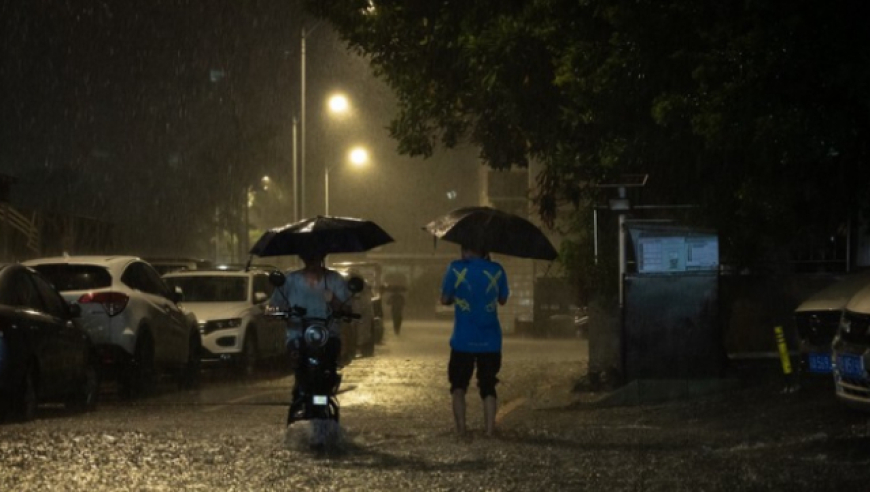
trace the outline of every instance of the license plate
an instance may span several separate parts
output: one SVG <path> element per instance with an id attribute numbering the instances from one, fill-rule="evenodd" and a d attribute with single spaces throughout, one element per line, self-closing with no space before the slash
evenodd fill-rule
<path id="1" fill-rule="evenodd" d="M 808 371 L 814 373 L 831 373 L 832 367 L 832 362 L 831 355 L 827 353 L 808 353 Z"/>
<path id="2" fill-rule="evenodd" d="M 319 406 L 327 405 L 328 399 L 328 397 L 323 395 L 314 395 L 313 398 L 313 404 L 316 405 L 321 405 Z"/>
<path id="3" fill-rule="evenodd" d="M 865 378 L 865 371 L 863 361 L 863 357 L 855 355 L 839 355 L 837 358 L 837 365 L 841 375 L 849 377 L 860 378 Z"/>

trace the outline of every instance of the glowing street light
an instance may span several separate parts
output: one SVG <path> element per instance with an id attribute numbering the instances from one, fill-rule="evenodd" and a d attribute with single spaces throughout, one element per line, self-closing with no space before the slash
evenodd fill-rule
<path id="1" fill-rule="evenodd" d="M 369 161 L 369 155 L 367 150 L 364 147 L 358 146 L 350 150 L 348 156 L 349 160 L 354 166 L 359 167 L 365 166 Z"/>
<path id="2" fill-rule="evenodd" d="M 330 113 L 337 115 L 341 115 L 346 114 L 350 111 L 350 104 L 348 98 L 344 94 L 338 93 L 329 97 L 328 101 L 328 105 Z"/>

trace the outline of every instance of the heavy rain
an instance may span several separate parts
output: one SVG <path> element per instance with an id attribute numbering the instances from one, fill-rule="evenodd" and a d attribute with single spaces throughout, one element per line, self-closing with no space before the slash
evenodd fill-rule
<path id="1" fill-rule="evenodd" d="M 867 138 L 867 31 L 850 1 L 827 7 L 750 2 L 703 6 L 690 2 L 511 2 L 263 0 L 222 4 L 200 0 L 157 0 L 140 5 L 97 1 L 32 2 L 8 0 L 0 6 L 0 490 L 516 490 L 865 490 L 870 430 L 869 242 L 866 230 Z"/>

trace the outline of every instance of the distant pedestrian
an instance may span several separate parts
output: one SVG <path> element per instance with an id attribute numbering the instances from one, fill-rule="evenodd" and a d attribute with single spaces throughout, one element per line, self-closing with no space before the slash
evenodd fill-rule
<path id="1" fill-rule="evenodd" d="M 398 290 L 394 290 L 387 301 L 391 308 L 391 315 L 395 336 L 400 334 L 403 318 L 403 311 L 405 304 L 405 297 Z"/>
<path id="2" fill-rule="evenodd" d="M 476 369 L 477 384 L 483 404 L 485 428 L 486 435 L 490 436 L 494 433 L 497 404 L 496 386 L 501 365 L 502 333 L 497 313 L 497 306 L 506 304 L 509 294 L 506 274 L 501 265 L 490 260 L 487 251 L 468 245 L 462 245 L 462 259 L 451 262 L 443 278 L 440 302 L 444 305 L 454 305 L 454 326 L 450 342 L 451 352 L 448 368 L 448 373 L 456 431 L 460 436 L 466 433 L 466 409 L 465 396 L 472 376 Z"/>

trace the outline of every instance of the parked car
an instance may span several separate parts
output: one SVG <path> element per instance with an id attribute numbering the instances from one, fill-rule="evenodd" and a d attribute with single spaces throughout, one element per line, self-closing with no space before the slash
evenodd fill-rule
<path id="1" fill-rule="evenodd" d="M 802 370 L 812 373 L 831 374 L 831 344 L 839 326 L 843 308 L 854 294 L 865 286 L 870 285 L 870 273 L 860 273 L 846 276 L 827 287 L 815 293 L 802 302 L 793 312 L 793 321 L 799 345 L 800 361 Z"/>
<path id="2" fill-rule="evenodd" d="M 246 375 L 253 375 L 258 362 L 283 356 L 285 352 L 285 328 L 282 321 L 273 317 L 265 316 L 265 309 L 274 287 L 268 280 L 268 271 L 258 269 L 245 271 L 219 270 L 208 271 L 204 270 L 170 273 L 162 277 L 170 286 L 181 290 L 183 297 L 182 306 L 195 315 L 203 346 L 202 357 L 205 362 L 223 362 L 239 364 Z"/>
<path id="3" fill-rule="evenodd" d="M 189 388 L 197 385 L 199 380 L 201 338 L 193 316 L 184 312 L 178 304 L 181 299 L 180 294 L 170 289 L 152 266 L 138 257 L 128 256 L 66 256 L 31 260 L 24 263 L 43 274 L 61 293 L 66 300 L 77 303 L 81 308 L 82 325 L 95 345 L 105 375 L 117 378 L 123 393 L 130 396 L 144 395 L 152 390 L 158 375 L 171 372 L 181 387 Z"/>
<path id="4" fill-rule="evenodd" d="M 205 269 L 212 268 L 213 263 L 210 260 L 195 258 L 152 257 L 143 259 L 149 264 L 161 275 L 172 272 Z"/>
<path id="5" fill-rule="evenodd" d="M 870 286 L 865 286 L 851 297 L 843 309 L 838 328 L 832 342 L 832 368 L 837 397 L 848 405 L 870 411 L 870 375 L 867 370 L 870 365 Z"/>
<path id="6" fill-rule="evenodd" d="M 95 407 L 99 390 L 97 358 L 89 337 L 75 319 L 81 312 L 77 305 L 69 306 L 51 284 L 34 270 L 19 264 L 0 264 L 0 417 L 10 416 L 25 421 L 34 418 L 39 402 L 62 401 L 71 408 L 89 410 Z"/>
<path id="7" fill-rule="evenodd" d="M 384 334 L 384 324 L 383 303 L 382 296 L 383 292 L 382 273 L 382 267 L 378 262 L 363 261 L 334 262 L 330 267 L 344 274 L 351 272 L 362 278 L 365 282 L 366 287 L 360 295 L 364 295 L 371 298 L 372 320 L 372 330 L 375 344 L 382 343 Z M 373 353 L 373 347 L 371 347 L 371 351 L 366 351 Z"/>
<path id="8" fill-rule="evenodd" d="M 359 319 L 355 319 L 342 325 L 342 345 L 343 357 L 345 365 L 358 355 L 365 357 L 372 357 L 375 353 L 375 348 L 378 338 L 378 330 L 383 330 L 382 321 L 376 317 L 370 284 L 364 280 L 363 290 L 352 295 L 351 312 L 361 315 Z M 353 277 L 364 278 L 353 270 L 337 270 L 348 280 Z"/>

